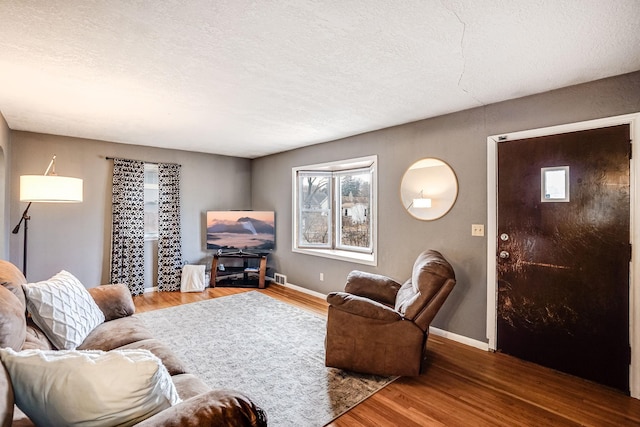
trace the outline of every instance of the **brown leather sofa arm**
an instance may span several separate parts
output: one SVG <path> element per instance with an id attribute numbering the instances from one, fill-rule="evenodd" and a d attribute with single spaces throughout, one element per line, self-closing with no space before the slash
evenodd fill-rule
<path id="1" fill-rule="evenodd" d="M 135 313 L 135 306 L 129 290 L 127 286 L 123 284 L 112 284 L 108 285 L 103 285 L 87 289 L 105 316 L 105 321 L 108 321 L 132 315 Z"/>
<path id="2" fill-rule="evenodd" d="M 355 270 L 347 275 L 347 281 L 345 287 L 345 292 L 374 300 L 390 306 L 394 306 L 396 295 L 401 286 L 401 284 L 386 276 Z"/>
<path id="3" fill-rule="evenodd" d="M 331 307 L 341 311 L 367 318 L 384 321 L 391 322 L 402 320 L 402 316 L 398 312 L 384 304 L 362 297 L 342 292 L 334 292 L 327 295 L 327 301 Z"/>
<path id="4" fill-rule="evenodd" d="M 251 402 L 251 400 L 242 394 L 226 390 L 213 390 L 190 398 L 147 419 L 136 425 L 138 427 L 191 427 L 214 426 L 243 427 L 267 427 L 267 414 L 260 408 Z"/>

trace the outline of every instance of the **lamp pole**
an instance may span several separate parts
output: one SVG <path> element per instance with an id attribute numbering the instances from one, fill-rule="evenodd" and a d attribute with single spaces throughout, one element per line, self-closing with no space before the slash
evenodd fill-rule
<path id="1" fill-rule="evenodd" d="M 17 234 L 23 221 L 24 221 L 24 226 L 23 247 L 23 274 L 26 278 L 27 272 L 27 242 L 28 226 L 28 222 L 30 219 L 28 212 L 32 202 L 29 202 L 21 217 L 20 221 L 12 231 L 13 234 Z"/>

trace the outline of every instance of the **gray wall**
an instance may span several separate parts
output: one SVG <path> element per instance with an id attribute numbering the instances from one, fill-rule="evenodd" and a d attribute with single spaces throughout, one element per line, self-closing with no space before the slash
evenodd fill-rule
<path id="1" fill-rule="evenodd" d="M 9 231 L 18 221 L 27 204 L 19 202 L 19 176 L 26 174 L 43 174 L 53 154 L 57 155 L 56 171 L 59 175 L 77 177 L 84 179 L 84 201 L 80 204 L 33 204 L 30 211 L 28 242 L 28 280 L 33 281 L 44 280 L 64 268 L 80 279 L 85 286 L 89 287 L 108 282 L 111 221 L 111 189 L 112 161 L 107 161 L 104 157 L 119 157 L 155 162 L 171 162 L 182 164 L 181 199 L 182 243 L 184 259 L 195 263 L 205 256 L 204 216 L 207 209 L 250 209 L 250 161 L 246 159 L 182 151 L 146 147 L 25 132 L 12 131 L 10 217 Z M 23 229 L 19 234 L 10 236 L 10 260 L 21 268 Z"/>
<path id="2" fill-rule="evenodd" d="M 9 152 L 10 154 L 10 130 L 0 110 L 0 258 L 5 259 L 8 257 L 9 243 L 9 198 L 9 193 L 7 190 L 10 179 L 9 175 L 10 171 Z"/>
<path id="3" fill-rule="evenodd" d="M 487 224 L 487 137 L 491 135 L 544 127 L 636 112 L 640 112 L 640 72 L 625 75 L 460 112 L 257 159 L 252 163 L 252 205 L 254 209 L 272 209 L 276 211 L 277 247 L 272 259 L 276 271 L 287 275 L 289 282 L 321 293 L 342 290 L 346 275 L 354 268 L 388 275 L 402 281 L 408 278 L 414 258 L 423 250 L 429 248 L 440 250 L 455 268 L 458 284 L 433 323 L 436 327 L 486 343 L 486 237 L 471 237 L 471 223 Z M 292 236 L 291 167 L 333 161 L 373 154 L 379 155 L 378 267 L 373 267 L 301 254 L 292 252 Z M 423 222 L 415 219 L 405 212 L 400 203 L 399 188 L 403 173 L 414 161 L 426 157 L 437 157 L 449 163 L 457 174 L 460 189 L 456 204 L 447 215 L 437 221 Z M 320 273 L 324 273 L 324 281 L 319 280 Z"/>
<path id="4" fill-rule="evenodd" d="M 455 267 L 459 283 L 434 322 L 434 326 L 481 341 L 486 341 L 486 239 L 470 236 L 471 223 L 486 224 L 486 137 L 491 135 L 593 119 L 640 111 L 640 72 L 630 74 L 408 124 L 253 160 L 23 132 L 10 131 L 0 116 L 0 142 L 6 170 L 0 174 L 6 185 L 11 219 L 4 222 L 3 233 L 10 238 L 10 261 L 22 266 L 22 231 L 17 235 L 10 234 L 26 205 L 18 200 L 19 175 L 43 173 L 53 154 L 57 155 L 57 173 L 84 178 L 84 203 L 75 205 L 37 204 L 32 205 L 29 233 L 29 280 L 43 280 L 64 268 L 76 275 L 87 287 L 107 282 L 109 254 L 111 164 L 104 156 L 182 163 L 182 208 L 183 252 L 185 260 L 194 261 L 204 256 L 204 212 L 208 209 L 272 209 L 276 211 L 277 248 L 270 261 L 276 271 L 287 274 L 289 282 L 323 293 L 342 289 L 346 275 L 354 268 L 389 275 L 399 280 L 407 278 L 416 255 L 425 248 L 441 250 Z M 379 155 L 379 260 L 377 268 L 291 252 L 291 167 L 363 156 L 371 154 Z M 408 215 L 400 205 L 399 186 L 405 168 L 422 157 L 437 157 L 449 163 L 457 173 L 460 189 L 457 205 L 444 217 L 434 222 L 421 222 Z M 324 273 L 324 281 L 319 280 L 320 273 Z"/>

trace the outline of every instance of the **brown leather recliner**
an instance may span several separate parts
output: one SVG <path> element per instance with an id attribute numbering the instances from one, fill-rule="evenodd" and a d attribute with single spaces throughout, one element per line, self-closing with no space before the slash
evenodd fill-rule
<path id="1" fill-rule="evenodd" d="M 325 346 L 326 350 L 325 366 L 378 375 L 401 375 L 412 376 L 419 375 L 426 352 L 426 347 L 430 324 L 456 283 L 453 268 L 438 251 L 428 250 L 419 255 L 414 265 L 411 277 L 402 285 L 388 277 L 354 270 L 348 276 L 344 292 L 333 292 L 326 297 L 329 305 Z"/>

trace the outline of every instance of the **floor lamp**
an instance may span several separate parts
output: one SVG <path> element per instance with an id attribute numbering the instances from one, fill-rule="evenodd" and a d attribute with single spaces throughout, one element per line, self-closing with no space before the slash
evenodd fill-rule
<path id="1" fill-rule="evenodd" d="M 29 202 L 21 217 L 19 222 L 11 232 L 16 235 L 24 221 L 23 258 L 23 273 L 26 278 L 27 272 L 27 249 L 28 221 L 32 218 L 27 214 L 33 202 L 42 203 L 75 203 L 82 202 L 83 198 L 83 179 L 59 176 L 55 172 L 55 164 L 56 156 L 54 155 L 45 172 L 44 175 L 26 175 L 20 176 L 20 202 Z"/>

